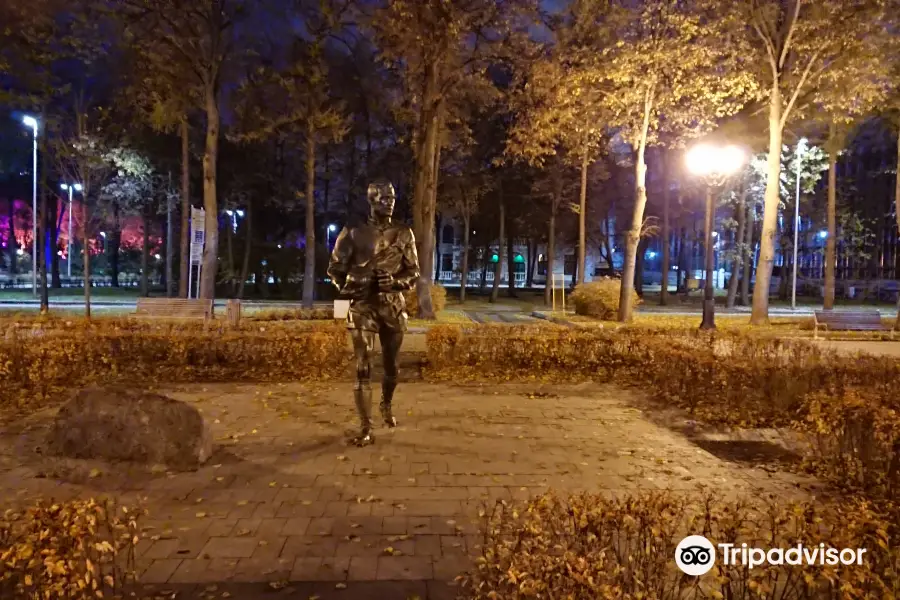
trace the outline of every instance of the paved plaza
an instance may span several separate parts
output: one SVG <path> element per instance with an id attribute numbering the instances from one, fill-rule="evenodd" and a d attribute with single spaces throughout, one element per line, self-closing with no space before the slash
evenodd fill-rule
<path id="1" fill-rule="evenodd" d="M 453 386 L 408 381 L 398 388 L 396 413 L 401 424 L 394 432 L 379 428 L 376 446 L 360 449 L 347 447 L 343 437 L 355 427 L 351 383 L 296 385 L 200 385 L 160 390 L 201 408 L 215 435 L 217 448 L 210 462 L 194 472 L 168 472 L 161 468 L 54 459 L 42 454 L 43 435 L 52 411 L 5 423 L 0 434 L 0 479 L 4 505 L 22 504 L 41 495 L 58 499 L 108 495 L 130 505 L 143 505 L 149 512 L 136 556 L 142 582 L 161 597 L 194 598 L 454 598 L 458 590 L 451 584 L 479 551 L 478 510 L 500 499 L 522 499 L 550 488 L 563 491 L 583 490 L 622 494 L 641 489 L 716 490 L 721 496 L 767 493 L 799 496 L 811 481 L 718 451 L 716 444 L 694 443 L 655 415 L 648 418 L 636 393 L 600 384 L 549 386 L 518 384 Z"/>

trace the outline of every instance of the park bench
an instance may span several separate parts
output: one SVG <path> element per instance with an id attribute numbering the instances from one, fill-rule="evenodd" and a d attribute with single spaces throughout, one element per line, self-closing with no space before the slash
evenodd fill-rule
<path id="1" fill-rule="evenodd" d="M 875 311 L 844 311 L 816 310 L 814 321 L 815 329 L 813 337 L 817 337 L 819 327 L 829 331 L 879 331 L 890 330 L 893 338 L 893 327 L 882 324 L 880 312 Z"/>
<path id="2" fill-rule="evenodd" d="M 184 319 L 201 319 L 207 322 L 213 318 L 213 301 L 208 299 L 160 298 L 138 298 L 135 316 L 139 318 Z"/>

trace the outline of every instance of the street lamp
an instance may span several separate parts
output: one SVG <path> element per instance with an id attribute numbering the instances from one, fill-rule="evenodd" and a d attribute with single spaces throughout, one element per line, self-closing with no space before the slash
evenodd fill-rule
<path id="1" fill-rule="evenodd" d="M 38 133 L 38 121 L 34 116 L 25 115 L 22 120 L 24 125 L 31 128 L 33 132 L 33 229 L 32 256 L 33 294 L 37 295 L 37 253 L 36 249 L 37 237 L 37 187 L 38 143 L 37 139 Z"/>
<path id="2" fill-rule="evenodd" d="M 700 144 L 693 147 L 686 155 L 686 163 L 690 172 L 703 178 L 706 184 L 705 241 L 706 282 L 704 290 L 703 315 L 700 329 L 715 329 L 714 315 L 715 311 L 715 303 L 712 283 L 714 264 L 713 242 L 714 210 L 713 190 L 722 186 L 730 175 L 738 171 L 745 161 L 745 154 L 739 147 L 732 145 L 720 147 L 709 144 Z"/>
<path id="3" fill-rule="evenodd" d="M 100 234 L 103 239 L 103 249 L 105 255 L 107 251 L 107 236 L 106 232 L 100 232 Z"/>
<path id="4" fill-rule="evenodd" d="M 68 229 L 67 252 L 67 275 L 69 279 L 71 279 L 72 245 L 72 230 L 73 192 L 76 191 L 81 192 L 84 187 L 80 184 L 74 184 L 70 185 L 65 183 L 60 184 L 61 189 L 68 191 L 69 206 L 68 215 Z"/>
<path id="5" fill-rule="evenodd" d="M 326 248 L 330 247 L 330 234 L 336 231 L 337 231 L 337 226 L 334 224 L 329 224 L 327 229 L 326 238 Z"/>
<path id="6" fill-rule="evenodd" d="M 225 211 L 228 216 L 232 218 L 233 232 L 237 233 L 238 219 L 243 218 L 245 214 L 244 210 L 239 209 L 235 210 L 229 209 Z"/>
<path id="7" fill-rule="evenodd" d="M 798 142 L 797 148 L 796 185 L 795 210 L 794 235 L 793 262 L 792 285 L 792 303 L 791 301 L 792 310 L 796 310 L 797 273 L 799 222 L 799 206 L 801 187 L 801 169 L 804 149 L 806 148 L 807 142 L 807 138 L 801 138 Z"/>

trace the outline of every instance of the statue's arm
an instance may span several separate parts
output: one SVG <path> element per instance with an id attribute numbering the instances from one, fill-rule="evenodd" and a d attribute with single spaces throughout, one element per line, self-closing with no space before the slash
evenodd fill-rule
<path id="1" fill-rule="evenodd" d="M 353 250 L 353 242 L 347 227 L 344 227 L 337 237 L 331 256 L 327 271 L 327 275 L 338 290 L 342 290 L 346 282 Z"/>
<path id="2" fill-rule="evenodd" d="M 420 275 L 420 269 L 415 240 L 414 234 L 411 229 L 407 229 L 401 237 L 401 253 L 402 255 L 400 271 L 394 276 L 393 288 L 397 291 L 405 291 L 410 289 L 414 286 Z"/>

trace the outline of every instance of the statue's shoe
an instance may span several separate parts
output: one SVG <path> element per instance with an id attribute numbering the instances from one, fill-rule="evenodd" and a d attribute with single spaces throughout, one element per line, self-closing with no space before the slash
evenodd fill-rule
<path id="1" fill-rule="evenodd" d="M 392 405 L 382 402 L 380 405 L 380 409 L 385 425 L 390 428 L 395 428 L 398 424 L 396 419 L 392 413 Z"/>
<path id="2" fill-rule="evenodd" d="M 351 444 L 358 447 L 364 447 L 375 443 L 375 438 L 373 434 L 369 431 L 364 431 L 350 439 L 349 442 Z"/>

